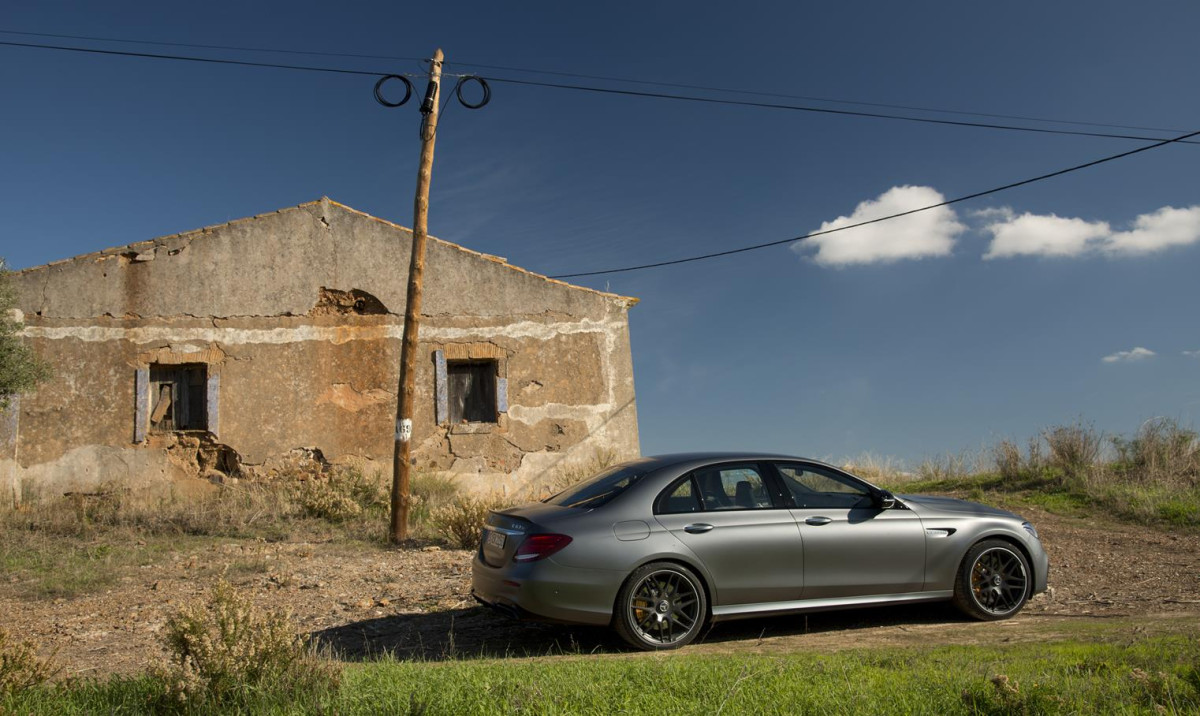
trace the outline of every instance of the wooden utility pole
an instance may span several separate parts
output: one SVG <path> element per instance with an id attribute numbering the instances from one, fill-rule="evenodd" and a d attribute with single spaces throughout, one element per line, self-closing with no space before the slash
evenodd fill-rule
<path id="1" fill-rule="evenodd" d="M 400 366 L 393 464 L 390 537 L 393 544 L 407 540 L 410 497 L 410 447 L 415 386 L 415 364 L 417 351 L 427 227 L 430 187 L 437 127 L 441 76 L 444 56 L 442 50 L 437 49 L 430 63 L 430 79 L 421 109 L 424 118 L 421 130 L 422 145 L 415 196 L 412 241 Z"/>

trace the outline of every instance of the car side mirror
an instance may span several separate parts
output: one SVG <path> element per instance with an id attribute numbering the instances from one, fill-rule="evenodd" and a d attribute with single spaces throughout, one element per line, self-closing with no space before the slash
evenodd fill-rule
<path id="1" fill-rule="evenodd" d="M 879 509 L 886 510 L 894 508 L 897 502 L 895 496 L 887 490 L 881 490 L 875 493 L 875 503 Z"/>

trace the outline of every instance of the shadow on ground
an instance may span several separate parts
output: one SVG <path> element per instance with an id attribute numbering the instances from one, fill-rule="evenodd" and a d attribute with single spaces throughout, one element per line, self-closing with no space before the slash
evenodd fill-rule
<path id="1" fill-rule="evenodd" d="M 312 637 L 345 661 L 363 661 L 390 655 L 397 659 L 429 661 L 477 658 L 546 656 L 568 654 L 616 653 L 631 651 L 609 628 L 553 625 L 516 621 L 481 607 L 421 614 L 409 614 L 363 620 L 312 633 Z M 845 631 L 848 644 L 855 639 L 854 630 L 882 627 L 939 624 L 962 624 L 965 620 L 946 602 L 805 614 L 725 622 L 714 625 L 696 641 L 697 645 L 746 641 L 752 642 L 766 638 Z"/>

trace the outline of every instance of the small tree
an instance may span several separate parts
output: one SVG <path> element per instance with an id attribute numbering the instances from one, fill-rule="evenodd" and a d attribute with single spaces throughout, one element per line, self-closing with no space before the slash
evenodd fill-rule
<path id="1" fill-rule="evenodd" d="M 15 318 L 13 310 L 16 306 L 16 293 L 9 280 L 9 272 L 4 260 L 0 257 L 0 411 L 8 407 L 11 396 L 30 390 L 39 382 L 49 375 L 49 367 L 46 362 L 38 358 L 28 346 L 22 343 L 17 334 L 23 324 Z"/>

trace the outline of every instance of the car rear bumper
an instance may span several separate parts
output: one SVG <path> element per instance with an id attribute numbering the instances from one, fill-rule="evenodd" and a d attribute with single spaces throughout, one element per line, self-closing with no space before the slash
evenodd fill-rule
<path id="1" fill-rule="evenodd" d="M 607 625 L 611 622 L 613 605 L 622 575 L 610 571 L 568 567 L 554 562 L 552 558 L 526 564 L 512 564 L 499 568 L 485 564 L 477 554 L 472 563 L 472 596 L 479 602 L 514 618 L 591 625 Z"/>

